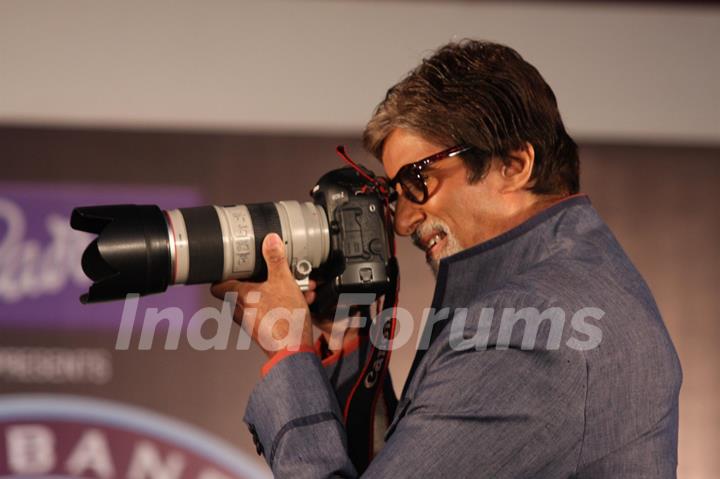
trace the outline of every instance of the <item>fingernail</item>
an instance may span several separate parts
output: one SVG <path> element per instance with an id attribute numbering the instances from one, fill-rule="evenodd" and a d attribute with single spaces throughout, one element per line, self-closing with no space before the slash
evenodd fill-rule
<path id="1" fill-rule="evenodd" d="M 279 235 L 273 233 L 273 234 L 268 235 L 268 246 L 271 248 L 277 248 L 281 246 L 282 244 L 282 240 Z"/>

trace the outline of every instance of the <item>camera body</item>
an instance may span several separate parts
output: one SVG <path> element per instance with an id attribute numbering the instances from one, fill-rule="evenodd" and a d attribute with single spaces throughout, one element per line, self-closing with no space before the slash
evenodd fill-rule
<path id="1" fill-rule="evenodd" d="M 330 252 L 328 260 L 317 269 L 319 274 L 332 281 L 336 293 L 382 293 L 386 292 L 390 282 L 388 267 L 391 258 L 390 241 L 392 230 L 386 223 L 384 200 L 376 193 L 368 191 L 365 183 L 360 182 L 357 173 L 351 167 L 330 171 L 320 179 L 311 192 L 315 204 L 320 205 L 327 214 L 330 236 Z"/>
<path id="2" fill-rule="evenodd" d="M 323 309 L 342 293 L 366 293 L 385 294 L 391 286 L 394 263 L 391 250 L 392 230 L 389 224 L 385 200 L 367 179 L 372 173 L 365 170 L 366 178 L 353 168 L 347 167 L 325 173 L 311 190 L 312 202 L 287 201 L 227 206 L 205 206 L 164 211 L 153 205 L 111 205 L 74 208 L 70 225 L 75 229 L 96 234 L 97 238 L 86 248 L 82 260 L 83 271 L 94 282 L 80 300 L 85 303 L 122 299 L 133 293 L 143 295 L 162 292 L 170 285 L 208 283 L 230 279 L 249 281 L 264 281 L 267 271 L 261 248 L 264 237 L 271 232 L 277 233 L 284 239 L 289 265 L 301 289 L 305 289 L 311 276 L 319 281 L 317 309 Z"/>

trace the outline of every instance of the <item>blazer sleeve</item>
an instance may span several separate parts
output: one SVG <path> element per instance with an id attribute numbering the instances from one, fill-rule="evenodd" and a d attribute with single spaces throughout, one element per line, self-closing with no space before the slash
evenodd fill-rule
<path id="1" fill-rule="evenodd" d="M 442 341 L 445 346 L 435 352 L 422 372 L 416 394 L 403 400 L 388 431 L 388 441 L 362 477 L 435 477 L 449 474 L 453 477 L 554 477 L 573 474 L 582 443 L 586 381 L 585 364 L 569 351 L 523 350 L 516 348 L 457 351 Z M 252 392 L 245 418 L 258 445 L 276 477 L 358 477 L 347 454 L 347 440 L 335 394 L 318 358 L 314 354 L 300 353 L 289 357 L 277 364 Z"/>
<path id="2" fill-rule="evenodd" d="M 257 385 L 251 394 L 245 414 L 245 420 L 253 437 L 258 453 L 264 456 L 276 478 L 286 478 L 358 477 L 348 455 L 346 435 L 335 391 L 317 355 L 313 353 L 298 353 L 287 357 L 274 366 Z"/>

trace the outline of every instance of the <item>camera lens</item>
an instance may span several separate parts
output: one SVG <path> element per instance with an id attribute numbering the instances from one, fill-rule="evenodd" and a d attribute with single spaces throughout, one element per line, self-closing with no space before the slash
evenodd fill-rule
<path id="1" fill-rule="evenodd" d="M 152 205 L 118 205 L 77 208 L 72 213 L 71 226 L 76 229 L 97 234 L 98 238 L 87 247 L 82 260 L 83 271 L 95 282 L 81 299 L 84 303 L 124 298 L 129 293 L 147 294 L 165 291 L 168 285 L 208 283 L 232 278 L 259 281 L 266 279 L 267 269 L 262 254 L 262 241 L 266 235 L 273 232 L 279 234 L 285 242 L 289 266 L 301 263 L 307 269 L 306 263 L 318 268 L 328 258 L 330 247 L 328 220 L 324 208 L 311 202 L 281 201 L 282 202 L 227 206 L 206 206 L 163 211 Z"/>

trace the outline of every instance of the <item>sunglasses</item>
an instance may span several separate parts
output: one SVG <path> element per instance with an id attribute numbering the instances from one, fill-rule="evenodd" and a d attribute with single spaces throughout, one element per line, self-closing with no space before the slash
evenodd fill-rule
<path id="1" fill-rule="evenodd" d="M 444 150 L 415 162 L 402 166 L 393 179 L 389 180 L 388 185 L 391 191 L 396 190 L 396 185 L 400 185 L 403 195 L 409 200 L 418 204 L 423 204 L 427 202 L 429 198 L 427 179 L 423 171 L 431 165 L 443 159 L 450 158 L 460 155 L 474 148 L 472 145 L 459 145 Z"/>

